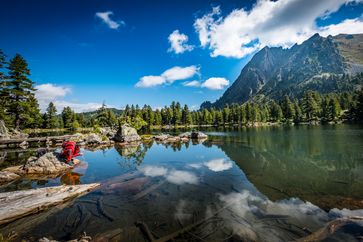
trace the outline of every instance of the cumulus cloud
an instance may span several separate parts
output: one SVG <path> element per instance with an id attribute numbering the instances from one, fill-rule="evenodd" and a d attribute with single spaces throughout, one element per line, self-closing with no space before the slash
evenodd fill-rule
<path id="1" fill-rule="evenodd" d="M 205 166 L 209 169 L 215 172 L 218 172 L 230 169 L 231 167 L 232 169 L 232 162 L 227 160 L 223 158 L 219 159 L 214 159 L 204 163 Z"/>
<path id="2" fill-rule="evenodd" d="M 105 12 L 98 12 L 96 13 L 96 17 L 97 17 L 111 29 L 115 29 L 115 30 L 119 28 L 120 26 L 125 25 L 125 22 L 121 20 L 115 21 L 111 19 L 111 17 L 113 14 L 113 12 L 111 11 L 107 11 Z"/>
<path id="3" fill-rule="evenodd" d="M 187 51 L 192 51 L 194 47 L 195 46 L 187 44 L 188 40 L 188 36 L 184 34 L 179 32 L 179 30 L 175 30 L 169 35 L 168 40 L 171 46 L 170 47 L 168 50 L 168 52 L 173 52 L 176 54 L 181 54 Z"/>
<path id="4" fill-rule="evenodd" d="M 37 98 L 40 101 L 44 101 L 49 102 L 54 101 L 58 98 L 66 96 L 67 94 L 71 92 L 71 89 L 67 87 L 59 86 L 49 83 L 45 84 L 35 85 L 36 91 L 35 93 Z"/>
<path id="5" fill-rule="evenodd" d="M 184 80 L 192 77 L 198 74 L 199 74 L 199 67 L 192 65 L 193 66 L 184 67 L 176 66 L 169 69 L 163 72 L 161 75 L 157 76 L 145 76 L 141 78 L 140 79 L 135 85 L 137 87 L 141 88 L 145 88 L 157 86 L 164 84 L 170 84 L 178 80 Z"/>
<path id="6" fill-rule="evenodd" d="M 190 87 L 200 87 L 200 85 L 201 85 L 199 81 L 195 80 L 191 81 L 188 81 L 183 83 L 183 86 Z"/>
<path id="7" fill-rule="evenodd" d="M 201 84 L 201 88 L 202 87 L 213 90 L 219 90 L 223 89 L 227 86 L 229 85 L 229 81 L 227 79 L 219 77 L 213 77 L 208 79 Z"/>
<path id="8" fill-rule="evenodd" d="M 58 111 L 61 111 L 65 107 L 69 106 L 76 112 L 81 112 L 92 111 L 97 109 L 102 105 L 98 103 L 79 103 L 71 102 L 64 100 L 67 95 L 71 93 L 71 89 L 69 87 L 61 86 L 49 83 L 45 84 L 35 85 L 36 90 L 35 95 L 38 100 L 40 108 L 44 113 L 49 103 L 52 102 L 54 103 Z"/>
<path id="9" fill-rule="evenodd" d="M 362 20 L 361 18 L 344 21 L 340 23 L 326 27 L 320 27 L 315 23 L 319 19 L 326 18 L 331 14 L 337 11 L 342 5 L 358 1 L 348 0 L 335 0 L 327 1 L 305 0 L 280 0 L 276 1 L 266 0 L 258 0 L 251 10 L 243 9 L 235 9 L 226 16 L 222 16 L 219 6 L 215 8 L 210 12 L 195 20 L 194 27 L 198 34 L 201 46 L 211 49 L 211 57 L 221 56 L 241 58 L 265 46 L 278 46 L 289 47 L 296 43 L 301 43 L 316 32 L 328 34 L 349 33 L 362 33 L 363 29 L 361 28 Z"/>

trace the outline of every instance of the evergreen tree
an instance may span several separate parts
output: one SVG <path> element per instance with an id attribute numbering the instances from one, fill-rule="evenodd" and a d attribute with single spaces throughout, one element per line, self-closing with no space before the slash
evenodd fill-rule
<path id="1" fill-rule="evenodd" d="M 74 119 L 74 113 L 70 107 L 65 107 L 62 112 L 62 117 L 63 123 L 65 128 L 72 128 L 73 123 Z"/>
<path id="2" fill-rule="evenodd" d="M 44 116 L 44 127 L 48 129 L 54 129 L 59 127 L 59 120 L 57 116 L 57 110 L 53 102 L 50 102 L 46 110 L 46 112 Z"/>
<path id="3" fill-rule="evenodd" d="M 318 119 L 319 109 L 318 103 L 315 97 L 317 96 L 313 93 L 314 92 L 309 91 L 305 93 L 303 99 L 303 112 L 304 112 L 306 116 L 308 121 L 312 121 Z"/>
<path id="4" fill-rule="evenodd" d="M 12 117 L 13 121 L 13 125 L 15 129 L 20 129 L 22 124 L 22 127 L 26 127 L 29 123 L 31 114 L 29 112 L 33 111 L 37 111 L 35 107 L 34 96 L 34 92 L 35 90 L 33 86 L 35 84 L 29 79 L 30 71 L 28 65 L 24 58 L 20 55 L 16 54 L 14 58 L 10 60 L 8 67 L 8 76 L 3 79 L 1 89 L 1 96 L 7 100 L 5 105 L 6 110 L 8 114 Z"/>
<path id="5" fill-rule="evenodd" d="M 295 116 L 295 112 L 294 105 L 291 101 L 288 95 L 285 95 L 281 106 L 285 119 L 290 120 L 292 120 Z"/>
<path id="6" fill-rule="evenodd" d="M 274 101 L 272 101 L 271 104 L 271 108 L 270 112 L 271 120 L 275 122 L 279 122 L 281 121 L 283 117 L 283 113 L 281 108 L 280 105 L 279 105 Z"/>
<path id="7" fill-rule="evenodd" d="M 189 109 L 187 105 L 184 105 L 184 107 L 182 111 L 182 124 L 187 125 L 193 124 L 192 123 L 192 117 L 190 113 Z"/>

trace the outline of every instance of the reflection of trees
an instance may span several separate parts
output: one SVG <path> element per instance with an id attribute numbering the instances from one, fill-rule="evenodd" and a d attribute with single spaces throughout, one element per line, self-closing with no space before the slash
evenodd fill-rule
<path id="1" fill-rule="evenodd" d="M 273 200 L 296 196 L 314 203 L 322 207 L 327 206 L 327 195 L 329 200 L 344 199 L 348 197 L 359 199 L 363 198 L 363 190 L 358 187 L 363 187 L 363 178 L 361 174 L 363 167 L 363 161 L 361 157 L 361 151 L 354 145 L 362 143 L 357 136 L 344 136 L 344 127 L 312 127 L 305 126 L 285 129 L 278 128 L 248 129 L 234 137 L 218 136 L 211 137 L 205 145 L 214 144 L 221 148 L 245 173 L 251 182 L 263 193 Z"/>
<path id="2" fill-rule="evenodd" d="M 145 156 L 147 151 L 151 146 L 150 144 L 144 144 L 138 143 L 140 144 L 126 145 L 120 145 L 116 144 L 115 147 L 116 151 L 128 162 L 131 162 L 137 165 L 140 165 L 142 162 Z"/>

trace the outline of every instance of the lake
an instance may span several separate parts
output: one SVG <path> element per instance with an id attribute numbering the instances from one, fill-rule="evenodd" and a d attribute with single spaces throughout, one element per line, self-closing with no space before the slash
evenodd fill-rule
<path id="1" fill-rule="evenodd" d="M 100 241 L 110 240 L 121 241 L 146 241 L 137 224 L 144 224 L 156 239 L 171 234 L 188 226 L 193 228 L 186 233 L 182 233 L 174 240 L 179 241 L 289 241 L 304 237 L 317 230 L 336 218 L 347 216 L 363 216 L 363 127 L 356 125 L 329 125 L 323 126 L 263 127 L 257 128 L 222 129 L 209 128 L 202 131 L 210 136 L 207 141 L 170 144 L 163 144 L 150 141 L 138 146 L 125 147 L 117 146 L 91 150 L 83 150 L 82 164 L 71 172 L 60 177 L 46 180 L 21 180 L 6 186 L 0 187 L 0 191 L 8 191 L 65 184 L 81 184 L 99 182 L 103 184 L 100 188 L 60 208 L 54 208 L 44 213 L 27 217 L 2 227 L 0 232 L 4 234 L 14 231 L 22 238 L 34 241 L 42 237 L 64 240 L 77 238 L 84 232 Z M 17 152 L 7 150 L 0 153 L 1 167 L 23 162 L 35 151 Z M 340 234 L 338 240 L 355 241 L 357 236 L 363 236 L 363 227 L 353 227 Z"/>

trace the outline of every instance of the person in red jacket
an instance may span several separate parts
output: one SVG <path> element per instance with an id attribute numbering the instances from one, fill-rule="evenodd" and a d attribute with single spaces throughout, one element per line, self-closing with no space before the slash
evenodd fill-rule
<path id="1" fill-rule="evenodd" d="M 66 161 L 66 163 L 70 163 L 73 159 L 73 158 L 81 155 L 80 152 L 80 148 L 76 143 L 75 141 L 65 141 L 62 146 L 63 149 L 61 155 Z"/>

